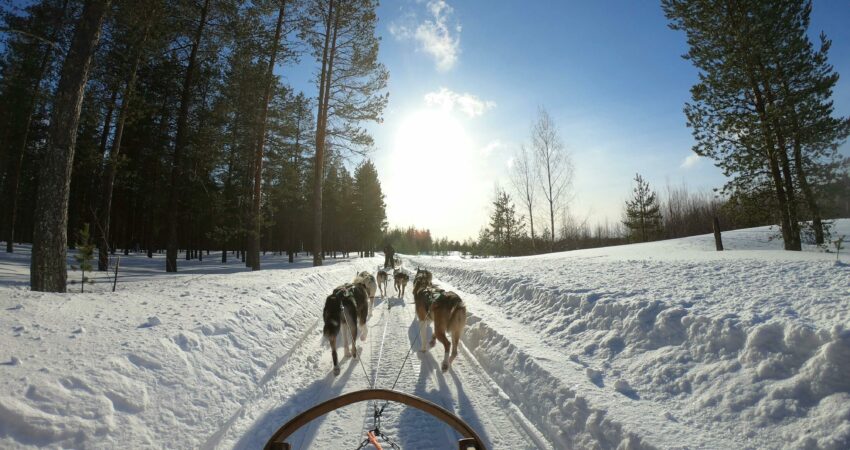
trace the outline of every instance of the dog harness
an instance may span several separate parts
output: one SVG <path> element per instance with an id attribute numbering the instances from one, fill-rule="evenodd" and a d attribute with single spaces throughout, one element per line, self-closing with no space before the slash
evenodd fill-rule
<path id="1" fill-rule="evenodd" d="M 353 296 L 353 293 L 354 285 L 350 284 L 348 284 L 341 286 L 337 287 L 334 291 L 334 295 L 337 295 L 342 294 L 344 298 L 345 297 L 349 297 Z"/>

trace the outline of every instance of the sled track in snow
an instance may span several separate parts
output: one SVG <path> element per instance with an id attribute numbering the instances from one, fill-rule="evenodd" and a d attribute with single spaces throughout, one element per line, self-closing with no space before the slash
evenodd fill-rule
<path id="1" fill-rule="evenodd" d="M 237 420 L 244 414 L 246 405 L 252 404 L 268 392 L 263 389 L 269 381 L 289 362 L 290 358 L 295 352 L 303 347 L 308 336 L 312 334 L 321 321 L 321 319 L 317 319 L 305 332 L 303 332 L 296 342 L 285 354 L 278 358 L 266 372 L 255 389 L 254 393 L 249 401 L 244 404 L 223 424 L 210 437 L 200 448 L 206 450 L 211 450 L 216 448 L 221 442 L 221 440 Z"/>
<path id="2" fill-rule="evenodd" d="M 405 299 L 391 297 L 377 298 L 368 323 L 368 342 L 358 341 L 358 362 L 351 357 L 340 360 L 341 375 L 333 376 L 327 343 L 321 336 L 321 314 L 299 336 L 296 342 L 269 367 L 258 381 L 251 396 L 206 439 L 201 449 L 230 448 L 246 449 L 262 447 L 274 431 L 300 412 L 314 405 L 345 393 L 370 387 L 389 388 L 397 381 L 396 390 L 416 395 L 431 401 L 460 416 L 476 430 L 489 448 L 553 448 L 546 439 L 501 389 L 484 367 L 461 342 L 458 356 L 449 372 L 441 372 L 442 345 L 438 344 L 425 353 L 419 352 L 418 321 L 413 310 L 412 294 L 408 293 Z M 311 448 L 356 448 L 365 436 L 365 432 L 374 428 L 374 410 L 383 406 L 383 402 L 366 402 L 341 408 L 313 421 L 291 436 L 289 440 L 294 449 Z M 389 403 L 382 416 L 381 431 L 405 449 L 431 448 L 457 445 L 458 436 L 445 424 L 417 410 Z"/>

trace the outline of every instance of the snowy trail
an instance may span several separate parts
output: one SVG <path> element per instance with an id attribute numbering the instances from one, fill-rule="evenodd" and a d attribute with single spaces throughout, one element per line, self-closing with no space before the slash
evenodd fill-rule
<path id="1" fill-rule="evenodd" d="M 318 403 L 372 385 L 395 390 L 415 394 L 453 411 L 475 428 L 489 448 L 801 448 L 839 450 L 850 448 L 850 266 L 845 256 L 807 247 L 804 252 L 783 252 L 769 227 L 723 233 L 729 251 L 715 252 L 711 235 L 674 240 L 521 258 L 485 259 L 416 256 L 405 260 L 407 267 L 428 267 L 443 288 L 455 290 L 467 304 L 469 314 L 459 356 L 448 373 L 441 372 L 442 346 L 404 358 L 419 336 L 411 297 L 376 299 L 367 340 L 359 343 L 360 359 L 342 359 L 342 374 L 333 377 L 329 350 L 321 335 L 323 300 L 332 289 L 362 270 L 374 271 L 380 258 L 329 259 L 324 267 L 313 267 L 307 257 L 290 264 L 283 258 L 267 255 L 262 272 L 249 272 L 238 263 L 220 264 L 215 256 L 188 264 L 180 275 L 160 273 L 164 258 L 133 255 L 121 259 L 125 274 L 114 294 L 105 279 L 80 293 L 54 294 L 27 291 L 28 253 L 0 254 L 0 448 L 153 448 L 260 449 L 271 434 L 290 418 Z M 289 439 L 295 448 L 355 448 L 373 425 L 373 405 L 363 402 L 325 416 Z M 415 409 L 389 403 L 380 430 L 406 449 L 456 447 L 456 436 L 450 428 Z M 836 222 L 836 232 L 850 236 L 850 219 Z"/>
<path id="2" fill-rule="evenodd" d="M 360 361 L 348 357 L 341 362 L 342 373 L 336 378 L 330 372 L 329 347 L 321 340 L 320 326 L 313 327 L 285 360 L 259 393 L 220 430 L 209 439 L 203 448 L 257 448 L 276 429 L 300 411 L 341 394 L 371 387 L 390 388 L 397 379 L 395 389 L 422 397 L 458 414 L 480 434 L 489 448 L 552 448 L 542 436 L 508 399 L 468 351 L 463 350 L 448 373 L 440 371 L 441 343 L 424 354 L 419 352 L 418 323 L 415 319 L 412 296 L 409 292 L 404 300 L 397 298 L 377 298 L 369 323 L 368 341 L 359 341 Z M 323 416 L 300 430 L 289 439 L 294 449 L 319 448 L 356 448 L 374 426 L 373 411 L 384 404 L 371 402 L 350 405 Z M 418 410 L 391 403 L 385 407 L 380 427 L 384 434 L 405 449 L 450 448 L 455 446 L 459 436 L 445 424 Z M 414 343 L 415 347 L 404 364 L 405 355 Z"/>

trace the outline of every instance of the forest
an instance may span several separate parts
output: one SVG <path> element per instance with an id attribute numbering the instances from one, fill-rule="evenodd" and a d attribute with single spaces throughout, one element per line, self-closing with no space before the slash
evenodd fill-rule
<path id="1" fill-rule="evenodd" d="M 0 209 L 0 229 L 11 253 L 15 242 L 33 242 L 31 281 L 33 290 L 65 291 L 66 249 L 74 247 L 87 223 L 98 250 L 98 270 L 107 270 L 110 254 L 120 251 L 166 252 L 166 271 L 178 271 L 178 250 L 188 258 L 201 258 L 211 249 L 240 258 L 249 268 L 260 269 L 259 254 L 312 252 L 315 266 L 338 252 L 371 252 L 378 248 L 385 220 L 383 197 L 375 166 L 368 158 L 374 142 L 363 124 L 381 121 L 388 72 L 377 58 L 375 1 L 167 0 L 116 1 L 47 0 L 7 6 L 2 12 L 3 36 L 0 59 L 0 182 L 4 207 Z M 283 81 L 290 66 L 300 61 L 313 61 L 317 95 L 296 91 Z"/>

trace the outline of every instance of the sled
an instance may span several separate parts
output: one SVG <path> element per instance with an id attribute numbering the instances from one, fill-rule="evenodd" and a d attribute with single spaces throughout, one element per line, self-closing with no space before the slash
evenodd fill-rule
<path id="1" fill-rule="evenodd" d="M 325 414 L 345 406 L 355 403 L 372 400 L 381 400 L 400 403 L 416 408 L 446 423 L 459 433 L 462 437 L 458 442 L 458 449 L 463 450 L 486 450 L 482 440 L 472 428 L 458 416 L 447 410 L 427 400 L 397 391 L 385 389 L 366 389 L 348 393 L 318 404 L 294 417 L 275 432 L 265 445 L 265 450 L 291 450 L 291 445 L 285 441 L 297 430 Z M 383 436 L 377 426 L 374 430 L 370 430 L 371 436 L 378 435 Z"/>

